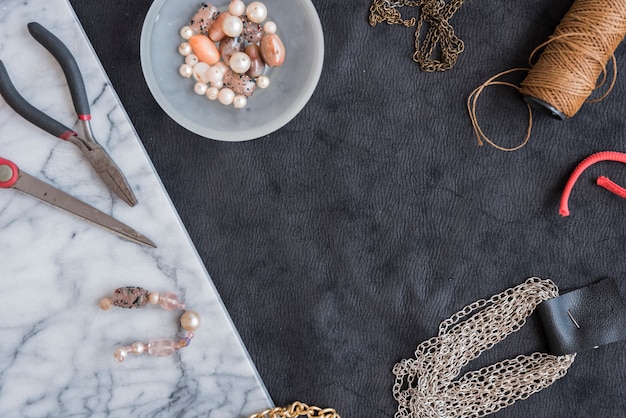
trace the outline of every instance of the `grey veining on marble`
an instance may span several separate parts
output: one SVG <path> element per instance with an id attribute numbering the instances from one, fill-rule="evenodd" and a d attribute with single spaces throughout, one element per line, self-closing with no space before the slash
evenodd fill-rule
<path id="1" fill-rule="evenodd" d="M 55 59 L 28 34 L 26 23 L 36 20 L 64 41 L 75 57 L 86 81 L 96 138 L 121 168 L 140 202 L 133 209 L 109 192 L 73 145 L 61 141 L 25 121 L 0 99 L 0 155 L 15 162 L 23 170 L 88 203 L 138 230 L 156 243 L 157 249 L 140 246 L 78 219 L 13 189 L 0 190 L 0 411 L 1 417 L 84 416 L 243 417 L 271 405 L 271 401 L 216 291 L 148 157 L 71 8 L 65 0 L 0 0 L 0 55 L 18 91 L 35 106 L 74 129 L 79 129 L 63 73 Z M 98 301 L 117 287 L 133 285 L 160 292 L 171 291 L 182 296 L 188 308 L 200 312 L 203 322 L 189 346 L 168 357 L 131 356 L 120 364 L 112 356 L 115 346 L 157 338 L 176 338 L 179 314 L 151 306 L 141 309 L 99 310 Z"/>

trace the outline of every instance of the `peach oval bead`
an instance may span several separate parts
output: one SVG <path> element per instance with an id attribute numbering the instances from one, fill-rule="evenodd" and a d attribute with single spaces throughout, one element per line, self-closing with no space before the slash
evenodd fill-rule
<path id="1" fill-rule="evenodd" d="M 275 34 L 266 34 L 262 37 L 260 47 L 261 55 L 266 65 L 273 67 L 278 67 L 284 63 L 286 53 L 284 45 L 278 35 L 274 33 Z"/>
<path id="2" fill-rule="evenodd" d="M 209 38 L 215 42 L 221 41 L 226 35 L 223 30 L 224 20 L 232 15 L 228 12 L 224 12 L 219 14 L 217 18 L 213 23 L 208 29 L 208 34 Z"/>
<path id="3" fill-rule="evenodd" d="M 204 62 L 210 65 L 214 65 L 216 63 L 220 60 L 220 55 L 219 51 L 213 41 L 206 36 L 201 34 L 197 34 L 189 39 L 189 43 L 193 52 L 198 58 L 199 61 Z"/>

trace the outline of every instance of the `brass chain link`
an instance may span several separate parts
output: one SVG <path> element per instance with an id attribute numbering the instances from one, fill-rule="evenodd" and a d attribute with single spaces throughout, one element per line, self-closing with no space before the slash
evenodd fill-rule
<path id="1" fill-rule="evenodd" d="M 304 403 L 297 401 L 285 407 L 278 407 L 267 409 L 263 411 L 249 416 L 249 418 L 294 418 L 298 417 L 319 418 L 341 418 L 339 414 L 332 408 L 324 408 L 324 409 L 314 406 L 310 406 Z"/>
<path id="2" fill-rule="evenodd" d="M 391 24 L 403 25 L 407 27 L 413 26 L 417 23 L 415 34 L 415 51 L 413 55 L 413 60 L 418 63 L 421 69 L 427 72 L 444 71 L 453 67 L 457 60 L 458 56 L 464 49 L 464 42 L 456 36 L 449 21 L 461 6 L 465 0 L 410 0 L 373 0 L 370 10 L 369 22 L 371 26 L 384 22 Z M 403 19 L 399 10 L 403 7 L 420 7 L 419 18 Z"/>

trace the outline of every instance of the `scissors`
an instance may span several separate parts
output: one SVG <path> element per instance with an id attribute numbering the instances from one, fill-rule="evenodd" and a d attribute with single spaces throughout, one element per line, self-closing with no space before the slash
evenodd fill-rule
<path id="1" fill-rule="evenodd" d="M 96 172 L 108 187 L 124 201 L 131 206 L 137 205 L 137 200 L 121 171 L 106 152 L 98 143 L 93 134 L 90 122 L 91 118 L 89 102 L 81 72 L 72 54 L 63 42 L 37 22 L 32 22 L 27 25 L 32 36 L 54 56 L 61 66 L 67 80 L 73 103 L 83 131 L 83 136 L 79 136 L 76 132 L 50 117 L 30 104 L 18 93 L 10 79 L 4 64 L 0 60 L 0 93 L 10 107 L 28 121 L 49 133 L 63 140 L 67 140 L 78 147 Z"/>
<path id="2" fill-rule="evenodd" d="M 0 188 L 13 188 L 31 195 L 45 202 L 68 212 L 78 217 L 96 224 L 122 237 L 134 242 L 155 248 L 157 247 L 152 241 L 135 230 L 101 211 L 58 189 L 38 179 L 19 169 L 17 165 L 10 160 L 0 157 Z"/>

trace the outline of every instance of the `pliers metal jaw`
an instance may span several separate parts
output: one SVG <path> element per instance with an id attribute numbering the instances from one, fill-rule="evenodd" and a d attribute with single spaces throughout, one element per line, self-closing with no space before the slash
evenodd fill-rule
<path id="1" fill-rule="evenodd" d="M 79 135 L 71 129 L 52 118 L 30 104 L 21 96 L 12 83 L 3 62 L 0 60 L 0 93 L 8 104 L 19 114 L 34 125 L 59 138 L 71 142 L 80 149 L 87 160 L 110 190 L 131 206 L 137 205 L 137 200 L 133 192 L 120 169 L 96 140 L 93 134 L 90 122 L 91 118 L 89 102 L 80 70 L 72 54 L 63 42 L 37 22 L 28 23 L 28 29 L 32 36 L 54 56 L 61 66 L 67 80 L 75 109 L 83 131 L 83 136 Z"/>

